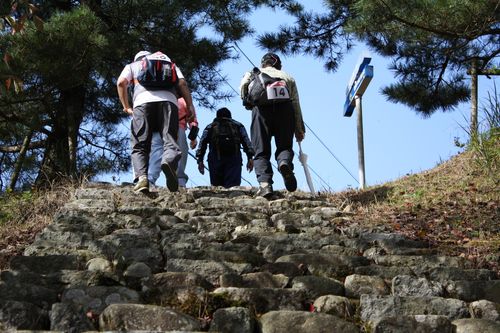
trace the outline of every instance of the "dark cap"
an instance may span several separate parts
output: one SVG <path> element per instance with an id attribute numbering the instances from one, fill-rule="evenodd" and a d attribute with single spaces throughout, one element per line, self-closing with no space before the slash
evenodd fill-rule
<path id="1" fill-rule="evenodd" d="M 216 114 L 217 118 L 223 118 L 221 117 L 230 118 L 232 117 L 230 110 L 225 107 L 218 109 Z"/>
<path id="2" fill-rule="evenodd" d="M 274 53 L 267 53 L 262 57 L 261 62 L 261 64 L 264 68 L 267 64 L 268 65 L 280 70 L 282 66 L 279 56 Z"/>

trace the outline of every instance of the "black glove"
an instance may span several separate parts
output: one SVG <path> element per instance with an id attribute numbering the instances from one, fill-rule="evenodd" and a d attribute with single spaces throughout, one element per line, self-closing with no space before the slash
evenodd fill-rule
<path id="1" fill-rule="evenodd" d="M 248 110 L 252 110 L 253 108 L 253 104 L 248 101 L 248 97 L 249 96 L 245 95 L 242 101 L 243 106 Z"/>
<path id="2" fill-rule="evenodd" d="M 192 126 L 188 135 L 188 139 L 191 140 L 191 141 L 196 139 L 199 132 L 199 128 L 196 126 Z"/>

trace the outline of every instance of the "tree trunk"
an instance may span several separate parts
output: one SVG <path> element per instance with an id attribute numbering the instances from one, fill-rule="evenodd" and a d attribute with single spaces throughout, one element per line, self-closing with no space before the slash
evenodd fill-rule
<path id="1" fill-rule="evenodd" d="M 9 189 L 14 190 L 24 161 L 30 144 L 33 133 L 33 131 L 30 131 L 28 135 L 25 137 L 20 151 L 16 162 L 14 168 L 13 172 L 11 176 L 9 187 Z"/>
<path id="2" fill-rule="evenodd" d="M 83 119 L 85 91 L 82 86 L 72 89 L 71 94 L 68 94 L 67 106 L 66 107 L 68 118 L 68 137 L 69 159 L 69 174 L 73 177 L 77 177 L 77 161 L 78 139 L 79 128 L 82 120 Z"/>
<path id="3" fill-rule="evenodd" d="M 77 175 L 77 151 L 78 143 L 77 141 L 79 128 L 83 118 L 84 102 L 84 87 L 76 87 L 68 90 L 61 91 L 59 107 L 52 122 L 52 130 L 48 138 L 41 167 L 35 183 L 36 187 L 43 187 L 57 180 L 68 177 L 75 178 Z"/>

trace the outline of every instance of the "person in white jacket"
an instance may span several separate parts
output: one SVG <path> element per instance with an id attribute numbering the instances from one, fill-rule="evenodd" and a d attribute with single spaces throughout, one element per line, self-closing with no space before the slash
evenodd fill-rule
<path id="1" fill-rule="evenodd" d="M 275 156 L 279 170 L 283 177 L 286 189 L 291 192 L 296 191 L 297 183 L 293 170 L 293 135 L 299 143 L 304 139 L 305 131 L 296 83 L 292 76 L 282 70 L 282 65 L 279 56 L 273 53 L 268 53 L 263 56 L 260 69 L 255 68 L 253 72 L 247 72 L 241 80 L 240 89 L 241 97 L 246 107 L 252 109 L 251 136 L 252 145 L 255 151 L 254 162 L 254 168 L 259 185 L 257 195 L 270 199 L 273 195 L 273 172 L 270 160 L 271 156 L 271 138 L 274 137 L 276 147 Z M 262 88 L 266 98 L 266 103 L 261 105 L 249 105 L 247 101 L 253 92 L 252 85 L 260 84 L 263 79 L 258 77 L 257 73 L 262 73 L 274 80 L 274 84 Z"/>

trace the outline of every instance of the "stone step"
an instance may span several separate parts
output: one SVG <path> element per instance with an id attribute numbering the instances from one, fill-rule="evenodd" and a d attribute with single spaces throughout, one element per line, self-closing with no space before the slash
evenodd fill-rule
<path id="1" fill-rule="evenodd" d="M 497 332 L 500 321 L 499 277 L 494 271 L 473 268 L 464 258 L 444 256 L 426 243 L 391 232 L 384 226 L 371 226 L 338 209 L 324 196 L 314 196 L 298 191 L 292 194 L 279 191 L 272 201 L 254 197 L 255 188 L 243 187 L 229 189 L 202 187 L 174 193 L 160 187 L 147 195 L 134 193 L 131 186 L 107 187 L 101 184 L 97 187 L 77 190 L 73 199 L 55 215 L 54 222 L 41 232 L 22 255 L 12 259 L 10 270 L 0 272 L 0 330 L 39 332 L 67 332 L 71 329 L 81 332 L 219 332 L 223 333 L 310 332 L 455 332 Z"/>

